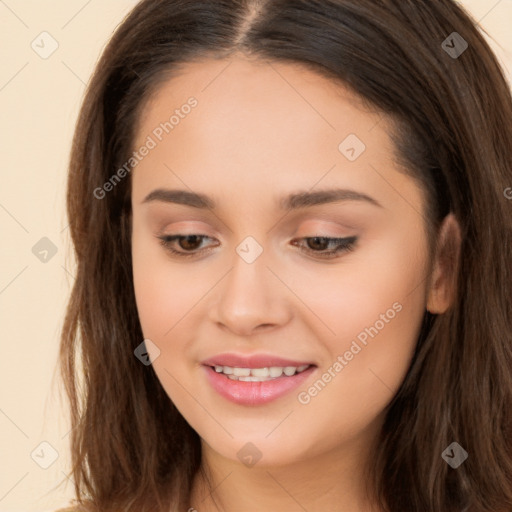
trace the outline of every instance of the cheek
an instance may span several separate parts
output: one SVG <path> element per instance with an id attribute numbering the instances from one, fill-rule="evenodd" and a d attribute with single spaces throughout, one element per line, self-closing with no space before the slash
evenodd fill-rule
<path id="1" fill-rule="evenodd" d="M 365 428 L 384 410 L 398 390 L 407 372 L 415 349 L 425 310 L 425 286 L 428 261 L 424 239 L 418 238 L 415 242 L 396 239 L 374 245 L 372 253 L 360 258 L 339 280 L 324 284 L 323 299 L 317 298 L 317 311 L 323 311 L 324 318 L 328 318 L 335 336 L 323 336 L 330 356 L 322 366 L 319 377 L 309 388 L 302 389 L 298 399 L 304 408 L 308 428 L 321 430 L 325 421 L 337 426 L 349 436 Z M 329 444 L 329 434 L 323 443 Z"/>
<path id="2" fill-rule="evenodd" d="M 355 438 L 377 421 L 398 391 L 411 362 L 423 314 L 416 301 L 405 301 L 389 305 L 387 301 L 382 302 L 383 307 L 378 307 L 375 302 L 373 309 L 360 312 L 353 310 L 347 311 L 345 327 L 340 320 L 337 325 L 339 331 L 352 334 L 338 336 L 329 342 L 330 359 L 321 368 L 317 377 L 310 386 L 299 390 L 297 397 L 301 429 L 318 432 L 318 441 L 315 450 L 328 449 L 341 434 L 346 441 Z M 324 429 L 326 424 L 331 426 L 328 432 Z"/>
<path id="3" fill-rule="evenodd" d="M 165 249 L 150 235 L 134 226 L 132 245 L 133 275 L 135 295 L 141 326 L 145 337 L 163 341 L 171 338 L 177 324 L 200 299 L 209 280 L 205 275 L 187 270 L 185 264 L 171 263 Z"/>
<path id="4" fill-rule="evenodd" d="M 204 338 L 199 331 L 200 327 L 205 324 L 205 304 L 209 294 L 225 271 L 217 266 L 213 269 L 211 265 L 204 266 L 202 271 L 196 268 L 192 271 L 189 263 L 171 260 L 165 249 L 142 229 L 138 231 L 135 223 L 132 240 L 133 279 L 137 309 L 144 338 L 152 341 L 159 348 L 159 356 L 153 360 L 152 366 L 165 391 L 177 407 L 187 419 L 194 416 L 195 401 L 191 401 L 188 391 L 194 384 L 190 375 L 197 371 L 198 357 L 193 351 L 198 338 Z"/>
<path id="5" fill-rule="evenodd" d="M 428 258 L 426 241 L 423 237 L 421 227 L 413 229 L 398 229 L 393 233 L 374 240 L 363 240 L 359 249 L 342 257 L 336 265 L 303 265 L 300 271 L 296 268 L 282 269 L 283 281 L 292 284 L 293 290 L 316 316 L 311 315 L 311 323 L 316 317 L 318 326 L 317 336 L 323 338 L 332 349 L 341 350 L 362 332 L 376 323 L 379 331 L 389 331 L 399 330 L 404 334 L 396 337 L 396 344 L 405 339 L 410 345 L 425 310 L 426 280 L 428 269 Z"/>
<path id="6" fill-rule="evenodd" d="M 171 265 L 164 249 L 150 239 L 141 236 L 134 230 L 132 245 L 133 275 L 136 301 L 139 318 L 144 338 L 152 341 L 158 348 L 158 358 L 153 355 L 151 345 L 147 345 L 152 361 L 152 367 L 164 390 L 184 417 L 189 421 L 195 417 L 197 413 L 187 391 L 190 387 L 190 374 L 193 370 L 193 359 L 187 355 L 195 334 L 191 328 L 194 316 L 199 308 L 192 307 L 198 304 L 206 286 L 203 279 L 191 272 L 181 271 L 179 265 Z"/>

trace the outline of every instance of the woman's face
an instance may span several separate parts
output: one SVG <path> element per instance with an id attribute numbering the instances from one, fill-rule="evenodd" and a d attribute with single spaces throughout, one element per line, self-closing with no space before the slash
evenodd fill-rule
<path id="1" fill-rule="evenodd" d="M 349 92 L 311 71 L 290 64 L 256 61 L 235 57 L 228 60 L 210 60 L 184 65 L 181 74 L 162 85 L 144 111 L 136 136 L 137 164 L 132 173 L 132 240 L 134 287 L 141 325 L 156 374 L 167 393 L 186 420 L 216 454 L 236 462 L 280 466 L 368 442 L 381 424 L 384 410 L 397 391 L 410 364 L 428 298 L 429 262 L 422 190 L 394 162 L 387 120 L 369 111 Z"/>

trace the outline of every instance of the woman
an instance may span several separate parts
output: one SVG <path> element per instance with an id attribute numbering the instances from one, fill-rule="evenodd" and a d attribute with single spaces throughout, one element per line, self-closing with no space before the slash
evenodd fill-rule
<path id="1" fill-rule="evenodd" d="M 100 511 L 330 510 L 392 512 L 508 511 L 512 509 L 511 378 L 512 351 L 510 249 L 512 245 L 512 205 L 507 192 L 512 183 L 512 101 L 506 81 L 494 55 L 467 14 L 452 0 L 350 0 L 209 2 L 143 0 L 123 22 L 105 50 L 88 88 L 75 134 L 68 181 L 68 213 L 78 268 L 62 335 L 61 366 L 71 405 L 73 476 L 80 509 Z M 82 357 L 83 371 L 76 368 L 76 357 Z"/>

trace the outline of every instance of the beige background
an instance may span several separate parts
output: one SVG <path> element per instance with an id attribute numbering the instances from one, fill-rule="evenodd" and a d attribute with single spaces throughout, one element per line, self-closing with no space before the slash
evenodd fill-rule
<path id="1" fill-rule="evenodd" d="M 29 511 L 51 511 L 67 504 L 72 495 L 72 484 L 63 473 L 69 469 L 68 440 L 68 419 L 59 394 L 60 382 L 54 376 L 59 338 L 65 306 L 74 273 L 65 213 L 65 191 L 66 169 L 73 129 L 81 99 L 97 58 L 114 29 L 135 4 L 136 0 L 0 0 L 1 65 L 0 70 L 1 152 L 0 224 L 2 236 L 2 257 L 0 269 L 0 317 L 2 332 L 0 367 L 0 458 L 0 512 Z M 462 2 L 492 37 L 491 43 L 511 79 L 512 74 L 512 0 L 466 0 Z M 44 263 L 31 250 L 43 236 L 51 240 L 58 252 Z M 54 39 L 58 44 L 56 51 L 45 60 L 37 54 L 50 50 Z M 56 460 L 45 470 L 39 464 L 52 463 L 52 453 Z M 52 36 L 39 36 L 44 30 Z"/>

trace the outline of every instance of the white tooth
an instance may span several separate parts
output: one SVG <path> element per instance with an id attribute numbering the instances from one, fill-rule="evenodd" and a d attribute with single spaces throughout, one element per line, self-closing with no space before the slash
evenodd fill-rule
<path id="1" fill-rule="evenodd" d="M 265 368 L 267 367 L 263 368 L 255 368 L 251 369 L 251 375 L 257 377 L 268 377 L 269 375 L 269 368 Z"/>
<path id="2" fill-rule="evenodd" d="M 251 371 L 251 369 L 249 368 L 235 368 L 237 367 L 233 368 L 233 374 L 240 377 L 242 376 L 246 377 L 250 375 Z"/>
<path id="3" fill-rule="evenodd" d="M 239 378 L 233 375 L 227 375 L 228 378 L 232 380 L 239 380 Z"/>
<path id="4" fill-rule="evenodd" d="M 283 368 L 281 367 L 270 367 L 269 369 L 269 373 L 270 377 L 276 378 L 281 376 L 283 372 Z"/>
<path id="5" fill-rule="evenodd" d="M 270 380 L 272 380 L 272 379 L 268 377 L 263 377 L 249 376 L 247 377 L 241 377 L 237 378 L 241 381 L 250 382 L 262 382 Z"/>
<path id="6" fill-rule="evenodd" d="M 232 367 L 224 366 L 223 367 L 223 373 L 227 375 L 230 375 L 234 373 L 233 369 Z"/>
<path id="7" fill-rule="evenodd" d="M 285 375 L 288 376 L 293 376 L 295 373 L 297 368 L 295 367 L 285 367 L 284 370 Z"/>
<path id="8" fill-rule="evenodd" d="M 309 365 L 306 364 L 306 365 L 299 366 L 297 369 L 297 372 L 301 372 L 305 370 Z"/>
<path id="9" fill-rule="evenodd" d="M 223 366 L 215 365 L 215 371 L 219 373 L 222 372 L 223 372 Z"/>

